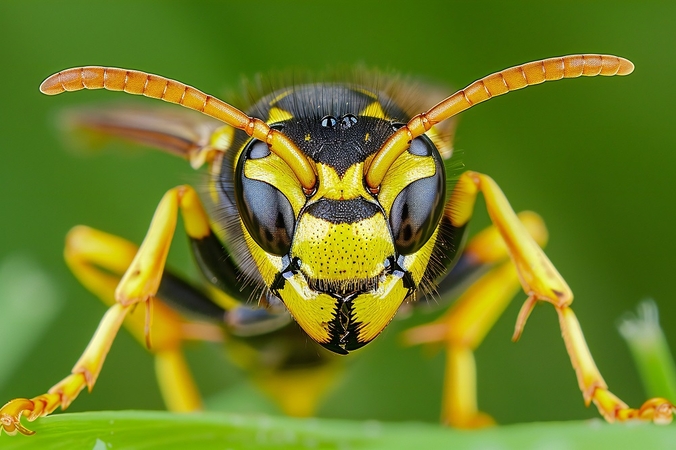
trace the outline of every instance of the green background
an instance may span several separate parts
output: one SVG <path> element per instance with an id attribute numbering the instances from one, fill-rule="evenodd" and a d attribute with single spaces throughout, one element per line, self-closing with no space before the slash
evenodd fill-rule
<path id="1" fill-rule="evenodd" d="M 673 75 L 676 71 L 676 5 L 671 2 L 525 2 L 517 6 L 511 2 L 270 2 L 100 2 L 63 0 L 58 2 L 5 1 L 0 4 L 1 99 L 0 214 L 0 260 L 19 253 L 29 255 L 51 275 L 64 302 L 60 313 L 46 330 L 24 328 L 2 346 L 18 346 L 26 334 L 39 333 L 42 340 L 27 353 L 0 389 L 0 400 L 37 395 L 67 374 L 85 346 L 105 309 L 72 278 L 61 258 L 63 238 L 70 227 L 84 223 L 140 242 L 161 194 L 177 184 L 199 180 L 186 163 L 165 154 L 117 145 L 98 153 L 71 152 L 54 125 L 55 115 L 66 106 L 130 100 L 121 94 L 89 92 L 50 98 L 39 94 L 37 87 L 47 75 L 74 65 L 104 65 L 140 69 L 184 81 L 216 96 L 237 89 L 241 78 L 290 68 L 315 70 L 357 64 L 395 70 L 459 88 L 498 69 L 540 58 L 580 52 L 613 53 L 632 59 L 637 71 L 628 78 L 574 80 L 547 84 L 493 100 L 462 115 L 455 142 L 468 168 L 490 174 L 502 187 L 516 210 L 533 209 L 544 217 L 551 233 L 547 253 L 576 294 L 575 308 L 596 361 L 612 390 L 634 406 L 645 398 L 625 345 L 616 330 L 616 319 L 646 296 L 656 298 L 671 347 L 676 349 L 676 306 L 673 286 L 676 216 L 676 198 Z M 518 345 L 509 341 L 523 294 L 519 294 L 477 353 L 480 407 L 502 423 L 597 417 L 596 411 L 585 409 L 551 307 L 536 308 Z M 436 421 L 439 413 L 443 354 L 399 346 L 398 337 L 403 330 L 434 316 L 420 313 L 408 321 L 395 321 L 380 338 L 348 359 L 345 373 L 320 407 L 320 416 L 359 419 Z M 83 394 L 71 407 L 72 411 L 108 409 L 162 409 L 149 355 L 124 332 L 117 339 L 92 395 Z M 190 346 L 188 354 L 206 397 L 220 396 L 234 410 L 270 410 L 248 384 L 244 375 L 229 365 L 215 346 Z M 170 264 L 195 277 L 185 240 L 178 236 L 170 256 Z M 480 202 L 474 232 L 489 223 Z"/>

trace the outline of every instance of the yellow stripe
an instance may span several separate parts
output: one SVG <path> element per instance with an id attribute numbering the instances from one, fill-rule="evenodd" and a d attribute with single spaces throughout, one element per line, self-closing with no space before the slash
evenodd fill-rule
<path id="1" fill-rule="evenodd" d="M 267 123 L 276 123 L 285 121 L 290 119 L 294 116 L 291 113 L 278 107 L 272 107 L 269 111 Z"/>
<path id="2" fill-rule="evenodd" d="M 354 321 L 363 323 L 358 330 L 358 341 L 362 343 L 367 343 L 374 339 L 389 323 L 395 315 L 409 290 L 403 286 L 403 280 L 389 275 L 384 283 L 376 293 L 369 293 L 361 294 L 352 301 L 353 307 Z"/>
<path id="3" fill-rule="evenodd" d="M 278 156 L 272 153 L 264 158 L 247 160 L 244 166 L 244 174 L 247 178 L 265 182 L 275 187 L 282 192 L 289 201 L 294 211 L 296 218 L 306 201 L 306 197 L 299 182 L 291 168 Z"/>
<path id="4" fill-rule="evenodd" d="M 374 101 L 365 108 L 359 113 L 359 116 L 376 117 L 374 118 L 386 119 L 388 118 L 385 113 L 379 101 Z"/>
<path id="5" fill-rule="evenodd" d="M 384 210 L 389 214 L 394 201 L 404 188 L 417 180 L 429 177 L 435 174 L 435 165 L 433 157 L 418 156 L 405 152 L 397 158 L 386 174 L 382 181 L 378 199 Z"/>
<path id="6" fill-rule="evenodd" d="M 289 311 L 296 321 L 310 337 L 320 343 L 326 343 L 330 341 L 329 324 L 334 318 L 334 314 L 336 305 L 336 300 L 327 294 L 318 293 L 309 289 L 304 277 L 300 274 L 297 274 L 286 280 L 284 287 L 279 293 Z"/>
<path id="7" fill-rule="evenodd" d="M 339 177 L 334 168 L 318 162 L 316 166 L 319 183 L 318 190 L 314 197 L 317 198 L 325 198 L 335 200 L 347 200 L 360 197 L 369 198 L 371 197 L 364 187 L 363 182 L 363 163 L 358 163 L 348 168 L 342 178 Z"/>

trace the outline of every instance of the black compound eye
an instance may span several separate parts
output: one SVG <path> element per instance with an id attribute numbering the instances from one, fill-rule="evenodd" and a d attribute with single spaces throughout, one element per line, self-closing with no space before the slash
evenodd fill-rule
<path id="1" fill-rule="evenodd" d="M 396 198 L 391 208 L 389 220 L 395 241 L 395 245 L 399 253 L 404 255 L 411 254 L 419 250 L 431 237 L 439 222 L 444 209 L 445 189 L 446 180 L 442 161 L 437 149 L 429 139 L 423 135 L 413 140 L 408 151 L 414 155 L 434 158 L 436 171 L 433 176 L 417 180 L 405 187 Z"/>
<path id="2" fill-rule="evenodd" d="M 424 139 L 418 138 L 412 140 L 408 150 L 412 154 L 418 156 L 432 156 L 436 148 L 432 142 L 427 138 Z"/>
<path id="3" fill-rule="evenodd" d="M 244 166 L 247 160 L 253 160 L 263 158 L 270 154 L 267 144 L 258 140 L 252 140 L 241 154 L 236 171 L 236 177 L 237 205 L 240 215 L 249 233 L 259 246 L 268 253 L 283 256 L 289 252 L 295 224 L 295 218 L 293 210 L 289 201 L 283 193 L 275 187 L 263 181 L 249 179 L 244 174 Z"/>
<path id="4" fill-rule="evenodd" d="M 335 127 L 337 123 L 337 119 L 335 117 L 331 116 L 326 116 L 321 119 L 321 126 L 325 128 L 331 128 Z"/>

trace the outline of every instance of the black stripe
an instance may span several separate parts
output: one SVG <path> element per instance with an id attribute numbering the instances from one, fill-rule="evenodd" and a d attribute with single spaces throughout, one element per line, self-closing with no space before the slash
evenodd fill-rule
<path id="1" fill-rule="evenodd" d="M 162 275 L 161 282 L 158 291 L 158 296 L 166 303 L 178 310 L 201 318 L 219 321 L 224 321 L 226 313 L 225 310 L 215 303 L 201 291 L 182 279 L 165 270 Z"/>
<path id="2" fill-rule="evenodd" d="M 340 224 L 345 223 L 349 224 L 358 222 L 367 219 L 376 215 L 381 210 L 378 206 L 362 198 L 358 198 L 347 200 L 336 200 L 322 199 L 306 208 L 305 212 L 313 216 L 334 224 Z"/>
<path id="3" fill-rule="evenodd" d="M 239 268 L 217 237 L 211 233 L 209 235 L 201 239 L 190 238 L 192 250 L 198 266 L 208 282 L 238 301 L 244 303 L 249 300 L 255 288 L 252 284 L 243 286 L 241 280 L 242 276 Z"/>

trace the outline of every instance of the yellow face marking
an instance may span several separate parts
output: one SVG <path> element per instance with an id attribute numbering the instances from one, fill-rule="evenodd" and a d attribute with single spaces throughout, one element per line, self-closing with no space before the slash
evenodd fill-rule
<path id="1" fill-rule="evenodd" d="M 247 178 L 265 182 L 279 189 L 287 198 L 290 202 L 296 216 L 299 214 L 300 210 L 304 205 L 306 201 L 306 197 L 302 190 L 301 185 L 290 167 L 279 157 L 272 152 L 268 156 L 258 159 L 250 159 L 245 162 L 243 173 Z"/>
<path id="2" fill-rule="evenodd" d="M 403 189 L 414 181 L 434 175 L 436 169 L 434 161 L 432 157 L 418 156 L 410 153 L 407 151 L 397 158 L 386 174 L 383 180 L 379 194 L 378 199 L 385 211 L 389 214 L 392 205 L 397 196 Z"/>
<path id="3" fill-rule="evenodd" d="M 311 141 L 311 136 L 309 133 L 305 135 L 304 140 L 307 142 Z"/>
<path id="4" fill-rule="evenodd" d="M 332 167 L 321 163 L 316 164 L 318 182 L 319 186 L 314 198 L 324 198 L 336 200 L 344 200 L 353 199 L 358 197 L 371 198 L 363 185 L 363 163 L 358 163 L 348 168 L 341 179 Z"/>
<path id="5" fill-rule="evenodd" d="M 269 111 L 267 123 L 276 123 L 285 121 L 290 119 L 294 116 L 291 113 L 278 107 L 272 107 Z"/>
<path id="6" fill-rule="evenodd" d="M 363 323 L 358 329 L 358 342 L 368 342 L 372 340 L 387 326 L 394 316 L 408 293 L 408 289 L 404 287 L 402 279 L 390 275 L 386 279 L 375 293 L 365 293 L 352 300 L 352 306 L 354 321 Z"/>
<path id="7" fill-rule="evenodd" d="M 307 277 L 331 283 L 343 284 L 346 289 L 360 280 L 373 279 L 383 272 L 385 259 L 394 254 L 394 248 L 385 217 L 381 213 L 354 223 L 344 223 L 336 224 L 305 214 L 299 220 L 291 250 L 291 254 L 300 258 L 302 263 L 301 270 Z"/>
<path id="8" fill-rule="evenodd" d="M 370 137 L 370 133 L 367 132 L 365 135 L 364 141 L 367 142 L 369 141 Z"/>
<path id="9" fill-rule="evenodd" d="M 240 220 L 240 224 L 243 231 L 243 236 L 246 244 L 249 249 L 264 282 L 267 286 L 271 286 L 277 274 L 283 270 L 282 258 L 277 256 L 266 253 L 254 240 L 249 233 L 244 224 Z"/>
<path id="10" fill-rule="evenodd" d="M 436 243 L 439 227 L 437 228 L 427 242 L 416 252 L 405 256 L 402 265 L 404 269 L 408 270 L 411 274 L 414 282 L 416 286 L 420 283 L 429 264 L 432 252 Z"/>
<path id="11" fill-rule="evenodd" d="M 320 293 L 310 289 L 304 277 L 300 273 L 286 279 L 283 288 L 278 291 L 279 295 L 283 300 L 289 311 L 296 321 L 310 337 L 320 343 L 326 343 L 330 341 L 329 324 L 333 319 L 336 306 L 336 299 L 326 294 Z"/>
<path id="12" fill-rule="evenodd" d="M 365 108 L 359 114 L 360 116 L 375 117 L 373 118 L 388 119 L 379 101 L 374 101 Z"/>
<path id="13" fill-rule="evenodd" d="M 307 200 L 296 177 L 287 165 L 277 155 L 271 154 L 265 157 L 246 161 L 243 174 L 249 178 L 269 183 L 279 189 L 289 200 L 297 218 L 290 254 L 292 258 L 298 257 L 301 263 L 299 272 L 285 277 L 283 287 L 276 292 L 298 324 L 317 342 L 327 344 L 340 337 L 331 334 L 340 300 L 324 291 L 348 292 L 359 291 L 350 301 L 352 312 L 352 323 L 357 324 L 357 341 L 363 343 L 373 340 L 392 319 L 409 292 L 402 278 L 385 273 L 385 260 L 396 253 L 386 216 L 380 213 L 353 223 L 335 223 L 307 214 L 299 215 Z M 348 168 L 341 178 L 332 166 L 316 162 L 318 188 L 311 201 L 322 199 L 338 201 L 362 198 L 372 201 L 372 196 L 363 185 L 364 161 Z M 408 185 L 414 181 L 434 175 L 436 169 L 433 158 L 413 155 L 407 152 L 399 157 L 385 176 L 378 199 L 386 211 L 390 210 L 396 196 Z M 266 285 L 271 286 L 284 268 L 282 258 L 268 254 L 258 246 L 243 226 L 246 243 Z M 399 260 L 402 267 L 410 273 L 415 285 L 419 284 L 425 274 L 438 232 L 436 232 L 420 250 Z M 361 114 L 373 117 L 385 117 L 381 105 L 374 101 Z M 313 139 L 309 133 L 304 136 L 305 141 Z M 364 140 L 370 140 L 370 135 L 366 134 Z M 333 332 L 342 333 L 338 328 Z"/>

